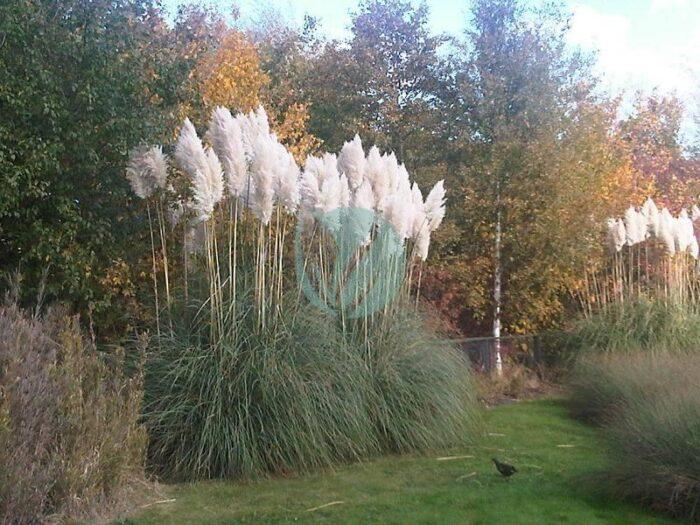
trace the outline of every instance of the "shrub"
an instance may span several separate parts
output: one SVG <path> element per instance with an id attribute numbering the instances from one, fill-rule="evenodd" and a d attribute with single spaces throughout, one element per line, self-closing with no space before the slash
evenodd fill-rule
<path id="1" fill-rule="evenodd" d="M 269 473 L 287 473 L 327 467 L 385 452 L 418 451 L 462 442 L 473 436 L 475 413 L 469 370 L 454 352 L 420 329 L 418 321 L 399 316 L 384 324 L 383 333 L 366 346 L 361 335 L 343 331 L 337 320 L 305 307 L 282 308 L 277 319 L 260 332 L 253 307 L 242 310 L 240 297 L 238 318 L 224 336 L 211 345 L 206 321 L 182 327 L 153 345 L 147 364 L 145 417 L 151 434 L 149 456 L 156 472 L 175 479 L 222 477 L 252 478 Z"/>
<path id="2" fill-rule="evenodd" d="M 3 522 L 20 523 L 35 523 L 55 515 L 75 517 L 93 513 L 109 502 L 112 509 L 129 483 L 142 477 L 146 435 L 138 422 L 142 390 L 140 377 L 125 378 L 118 361 L 113 367 L 105 363 L 93 346 L 82 336 L 77 318 L 68 316 L 60 309 L 51 309 L 43 316 L 31 316 L 14 306 L 0 307 L 0 462 L 0 512 Z"/>

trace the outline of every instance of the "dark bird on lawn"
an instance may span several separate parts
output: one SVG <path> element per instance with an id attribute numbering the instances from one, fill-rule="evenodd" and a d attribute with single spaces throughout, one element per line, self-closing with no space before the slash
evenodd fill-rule
<path id="1" fill-rule="evenodd" d="M 498 471 L 503 477 L 508 478 L 518 471 L 514 466 L 498 461 L 496 458 L 491 458 L 496 467 Z"/>

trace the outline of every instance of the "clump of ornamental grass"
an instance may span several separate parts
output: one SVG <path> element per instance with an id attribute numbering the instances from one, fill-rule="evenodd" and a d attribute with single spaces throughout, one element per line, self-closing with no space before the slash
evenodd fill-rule
<path id="1" fill-rule="evenodd" d="M 609 466 L 596 479 L 599 485 L 613 495 L 682 517 L 700 520 L 700 383 L 700 355 L 690 352 L 685 353 L 660 351 L 654 353 L 644 352 L 587 356 L 579 365 L 572 389 L 571 401 L 574 414 L 600 425 L 609 445 L 610 455 Z"/>
<path id="2" fill-rule="evenodd" d="M 566 348 L 577 355 L 583 353 L 610 353 L 643 351 L 654 352 L 662 350 L 683 351 L 694 346 L 700 337 L 700 314 L 694 305 L 639 298 L 637 301 L 611 305 L 589 317 L 584 318 L 576 324 L 573 334 L 566 342 Z"/>
<path id="3" fill-rule="evenodd" d="M 577 363 L 570 381 L 570 410 L 575 417 L 600 425 L 611 421 L 625 410 L 630 402 L 641 397 L 655 396 L 666 389 L 675 382 L 675 376 L 683 359 L 676 360 L 673 353 L 661 351 L 652 353 L 644 352 L 611 353 L 583 356 Z"/>
<path id="4" fill-rule="evenodd" d="M 669 368 L 656 379 L 659 388 L 629 400 L 625 409 L 620 416 L 607 425 L 605 432 L 611 445 L 611 466 L 604 476 L 612 493 L 627 500 L 639 502 L 656 510 L 664 511 L 676 516 L 700 523 L 700 386 L 697 381 L 700 376 L 700 355 L 670 356 L 669 363 L 661 368 Z"/>
<path id="5" fill-rule="evenodd" d="M 146 432 L 139 422 L 142 388 L 140 373 L 128 377 L 123 370 L 123 359 L 111 353 L 107 362 L 82 334 L 77 318 L 67 315 L 61 308 L 52 308 L 44 313 L 23 311 L 11 304 L 0 308 L 0 416 L 0 520 L 4 523 L 43 523 L 49 520 L 93 518 L 133 502 L 136 485 L 143 493 Z"/>
<path id="6" fill-rule="evenodd" d="M 327 153 L 307 158 L 302 169 L 273 132 L 263 109 L 234 116 L 224 108 L 215 109 L 203 141 L 189 119 L 182 126 L 174 150 L 175 169 L 154 183 L 151 168 L 154 149 L 136 151 L 127 174 L 137 195 L 143 198 L 148 216 L 156 209 L 151 231 L 156 324 L 147 365 L 145 417 L 150 433 L 149 458 L 155 471 L 171 478 L 248 477 L 325 467 L 382 452 L 432 449 L 469 439 L 474 418 L 468 369 L 451 350 L 421 328 L 417 320 L 396 316 L 395 292 L 420 289 L 421 267 L 428 254 L 431 236 L 445 216 L 445 190 L 441 180 L 425 196 L 395 155 L 372 147 L 366 155 L 359 136 L 345 144 L 338 155 Z M 182 257 L 182 264 L 167 255 L 169 251 Z M 165 306 L 157 300 L 165 289 Z"/>
<path id="7" fill-rule="evenodd" d="M 147 366 L 145 418 L 150 433 L 149 458 L 154 471 L 170 479 L 247 478 L 324 468 L 385 453 L 433 450 L 473 440 L 479 424 L 470 370 L 455 350 L 431 333 L 411 309 L 380 316 L 369 329 L 371 334 L 343 332 L 341 321 L 309 307 L 289 305 L 263 330 L 258 329 L 254 299 L 238 297 L 237 320 L 226 328 L 225 335 L 212 341 L 206 320 L 194 320 L 190 326 L 176 326 L 174 336 L 166 336 L 155 342 Z"/>
<path id="8" fill-rule="evenodd" d="M 470 368 L 464 356 L 460 355 L 455 347 L 430 329 L 425 319 L 409 305 L 396 307 L 378 317 L 369 329 L 369 337 L 364 339 L 356 334 L 352 336 L 364 357 L 373 388 L 372 404 L 368 407 L 383 452 L 395 452 L 400 453 L 432 450 L 471 442 L 479 432 L 479 414 L 474 383 Z"/>
<path id="9" fill-rule="evenodd" d="M 251 478 L 270 473 L 284 474 L 331 466 L 377 453 L 379 447 L 367 409 L 372 393 L 370 378 L 360 355 L 350 349 L 333 321 L 316 312 L 288 307 L 261 331 L 258 326 L 254 299 L 244 300 L 239 293 L 236 318 L 215 341 L 211 339 L 208 323 L 196 319 L 188 326 L 176 326 L 174 336 L 162 337 L 147 364 L 145 417 L 151 436 L 149 455 L 152 467 L 160 474 L 174 479 L 193 479 L 219 477 Z"/>

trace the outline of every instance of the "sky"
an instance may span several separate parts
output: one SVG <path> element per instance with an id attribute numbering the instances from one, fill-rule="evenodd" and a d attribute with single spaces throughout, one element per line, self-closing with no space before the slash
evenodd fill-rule
<path id="1" fill-rule="evenodd" d="M 691 116 L 700 112 L 700 0 L 564 0 L 572 13 L 571 28 L 568 37 L 572 45 L 598 53 L 597 68 L 604 89 L 612 93 L 626 93 L 629 101 L 636 90 L 648 92 L 656 88 L 661 93 L 676 93 L 687 106 L 687 116 L 683 125 L 683 134 L 686 140 L 700 139 L 700 130 Z M 351 13 L 357 4 L 357 0 L 268 0 L 292 19 L 301 21 L 305 12 L 319 18 L 321 31 L 331 38 L 347 37 Z M 467 25 L 470 0 L 426 0 L 430 10 L 430 25 L 434 31 L 459 35 Z M 238 0 L 243 16 L 254 16 L 258 0 Z M 231 0 L 207 0 L 209 4 L 226 11 L 232 4 Z M 164 0 L 165 7 L 173 12 L 179 0 Z M 534 3 L 540 0 L 523 0 Z"/>

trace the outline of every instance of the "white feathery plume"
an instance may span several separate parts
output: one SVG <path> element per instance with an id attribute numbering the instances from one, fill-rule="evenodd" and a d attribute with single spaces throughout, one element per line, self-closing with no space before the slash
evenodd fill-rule
<path id="1" fill-rule="evenodd" d="M 253 148 L 254 152 L 251 165 L 251 171 L 253 179 L 252 192 L 249 205 L 253 213 L 264 225 L 268 224 L 272 216 L 274 206 L 275 188 L 275 179 L 277 158 L 273 138 L 269 135 L 261 134 L 256 138 Z"/>
<path id="2" fill-rule="evenodd" d="M 381 176 L 384 171 L 384 163 L 380 151 L 376 146 L 372 146 L 367 155 L 365 168 L 365 177 L 370 183 L 374 185 L 375 181 Z"/>
<path id="3" fill-rule="evenodd" d="M 379 211 L 383 211 L 384 202 L 385 198 L 390 194 L 393 188 L 390 183 L 389 177 L 386 171 L 386 163 L 376 146 L 372 146 L 367 157 L 367 162 L 366 177 L 371 183 L 375 198 L 375 208 Z"/>
<path id="4" fill-rule="evenodd" d="M 236 115 L 235 119 L 241 130 L 241 136 L 244 149 L 248 161 L 252 163 L 252 159 L 255 154 L 255 143 L 260 136 L 268 137 L 270 133 L 269 125 L 265 111 L 261 106 L 255 111 L 251 111 L 247 114 L 240 113 Z"/>
<path id="5" fill-rule="evenodd" d="M 413 240 L 417 240 L 424 230 L 429 230 L 427 217 L 425 212 L 425 208 L 421 191 L 416 183 L 414 182 L 411 188 L 411 201 L 413 208 L 413 221 L 411 233 L 411 237 Z"/>
<path id="6" fill-rule="evenodd" d="M 700 246 L 696 237 L 693 237 L 693 238 L 689 247 L 689 252 L 692 257 L 697 260 L 700 254 Z"/>
<path id="7" fill-rule="evenodd" d="M 663 208 L 660 215 L 659 237 L 666 248 L 667 252 L 671 255 L 675 255 L 676 250 L 675 235 L 675 220 L 668 210 L 669 209 Z"/>
<path id="8" fill-rule="evenodd" d="M 363 180 L 359 187 L 353 192 L 351 199 L 351 205 L 355 208 L 361 208 L 370 210 L 374 210 L 375 199 L 371 184 L 368 180 Z"/>
<path id="9" fill-rule="evenodd" d="M 638 242 L 640 243 L 651 237 L 651 234 L 649 230 L 649 222 L 646 216 L 641 209 L 635 213 L 637 224 Z"/>
<path id="10" fill-rule="evenodd" d="M 126 170 L 126 176 L 129 181 L 133 191 L 138 197 L 144 199 L 150 197 L 156 189 L 165 188 L 167 180 L 167 160 L 160 146 L 154 146 L 149 148 L 136 148 L 131 151 Z"/>
<path id="11" fill-rule="evenodd" d="M 427 229 L 423 229 L 420 233 L 415 242 L 415 248 L 417 257 L 424 261 L 426 260 L 428 255 L 430 243 L 430 231 Z"/>
<path id="12" fill-rule="evenodd" d="M 349 181 L 346 175 L 344 173 L 339 176 L 340 193 L 340 197 L 339 201 L 342 208 L 348 208 L 350 205 L 351 195 L 351 191 L 349 185 Z"/>
<path id="13" fill-rule="evenodd" d="M 253 122 L 251 122 L 250 116 L 239 112 L 234 118 L 241 132 L 241 138 L 246 158 L 249 162 L 252 158 L 253 154 L 253 145 L 259 133 L 257 128 Z"/>
<path id="14" fill-rule="evenodd" d="M 208 218 L 213 211 L 215 206 L 223 197 L 224 184 L 223 181 L 223 169 L 215 153 L 211 148 L 207 148 L 205 152 L 207 160 L 208 168 L 204 177 L 193 179 L 194 187 L 195 208 L 200 212 L 200 216 Z"/>
<path id="15" fill-rule="evenodd" d="M 399 166 L 395 153 L 391 152 L 382 156 L 384 164 L 385 177 L 388 185 L 391 191 L 397 187 L 397 182 L 399 174 Z"/>
<path id="16" fill-rule="evenodd" d="M 691 211 L 691 217 L 694 222 L 696 221 L 700 221 L 700 207 L 697 206 L 699 205 L 693 205 Z"/>
<path id="17" fill-rule="evenodd" d="M 680 252 L 685 252 L 689 250 L 695 237 L 694 232 L 693 223 L 685 209 L 683 209 L 676 220 L 676 236 L 677 250 Z"/>
<path id="18" fill-rule="evenodd" d="M 384 218 L 390 223 L 401 240 L 410 236 L 413 226 L 412 201 L 397 193 L 388 196 L 385 202 L 385 208 L 383 214 Z"/>
<path id="19" fill-rule="evenodd" d="M 223 195 L 223 187 L 222 168 L 214 151 L 210 149 L 205 151 L 193 125 L 189 119 L 185 119 L 175 150 L 175 157 L 183 169 L 190 177 L 193 188 L 193 209 L 202 220 L 209 218 L 215 206 L 221 199 Z"/>
<path id="20" fill-rule="evenodd" d="M 425 200 L 424 208 L 428 221 L 430 232 L 435 231 L 440 225 L 445 215 L 445 197 L 444 180 L 440 180 L 431 190 Z"/>
<path id="21" fill-rule="evenodd" d="M 205 173 L 208 169 L 208 163 L 202 142 L 197 135 L 196 131 L 190 120 L 186 118 L 181 129 L 180 134 L 175 149 L 175 157 L 182 169 L 192 178 L 196 172 Z"/>
<path id="22" fill-rule="evenodd" d="M 264 107 L 261 105 L 254 111 L 256 112 L 251 112 L 252 117 L 256 122 L 259 130 L 261 134 L 270 134 L 269 119 Z"/>
<path id="23" fill-rule="evenodd" d="M 342 182 L 337 166 L 337 159 L 335 155 L 327 153 L 320 157 L 311 156 L 307 157 L 301 183 L 302 200 L 306 208 L 313 211 L 322 211 L 327 212 L 336 209 L 345 203 L 349 204 L 350 198 L 347 177 L 344 177 Z"/>
<path id="24" fill-rule="evenodd" d="M 319 173 L 317 159 L 314 157 L 307 157 L 306 167 L 302 173 L 299 183 L 301 198 L 302 209 L 307 213 L 312 213 L 315 209 L 321 197 L 319 178 Z"/>
<path id="25" fill-rule="evenodd" d="M 644 231 L 640 231 L 640 222 L 638 219 L 638 213 L 634 207 L 629 207 L 626 211 L 624 217 L 624 222 L 626 230 L 626 242 L 627 246 L 632 246 L 644 240 L 644 236 L 647 228 L 645 226 Z"/>
<path id="26" fill-rule="evenodd" d="M 329 153 L 324 153 L 322 157 L 322 168 L 320 181 L 321 183 L 327 179 L 331 177 L 335 178 L 339 178 L 340 174 L 338 170 L 338 166 L 337 159 L 336 155 Z"/>
<path id="27" fill-rule="evenodd" d="M 304 167 L 304 171 L 315 178 L 319 186 L 323 183 L 325 172 L 325 166 L 324 161 L 322 158 L 311 155 L 308 155 Z"/>
<path id="28" fill-rule="evenodd" d="M 320 193 L 320 197 L 316 205 L 316 209 L 325 213 L 328 213 L 339 208 L 341 204 L 342 192 L 341 182 L 339 177 L 326 177 L 321 185 Z"/>
<path id="29" fill-rule="evenodd" d="M 245 193 L 248 179 L 247 166 L 241 128 L 238 120 L 234 119 L 229 110 L 223 107 L 217 107 L 213 112 L 207 134 L 207 138 L 220 160 L 223 166 L 229 192 L 236 198 Z"/>
<path id="30" fill-rule="evenodd" d="M 645 202 L 642 208 L 642 212 L 646 219 L 647 225 L 647 229 L 648 233 L 654 236 L 659 236 L 660 217 L 660 213 L 658 208 L 655 203 L 650 196 Z"/>
<path id="31" fill-rule="evenodd" d="M 278 200 L 285 208 L 287 212 L 291 214 L 295 213 L 301 199 L 299 181 L 300 171 L 292 155 L 281 145 L 281 144 L 276 143 L 279 164 L 280 168 L 279 173 L 276 179 L 276 186 L 275 190 Z"/>
<path id="32" fill-rule="evenodd" d="M 366 169 L 366 160 L 360 137 L 356 134 L 352 141 L 345 142 L 338 156 L 338 169 L 347 176 L 349 184 L 351 190 L 357 190 L 362 183 Z"/>
<path id="33" fill-rule="evenodd" d="M 625 225 L 623 219 L 618 219 L 616 222 L 616 228 L 614 240 L 615 245 L 615 249 L 618 253 L 625 245 L 627 236 Z"/>
<path id="34" fill-rule="evenodd" d="M 680 218 L 674 217 L 672 220 L 672 227 L 671 229 L 673 234 L 674 240 L 675 251 L 680 252 L 684 251 L 685 245 L 683 234 L 683 230 Z"/>

